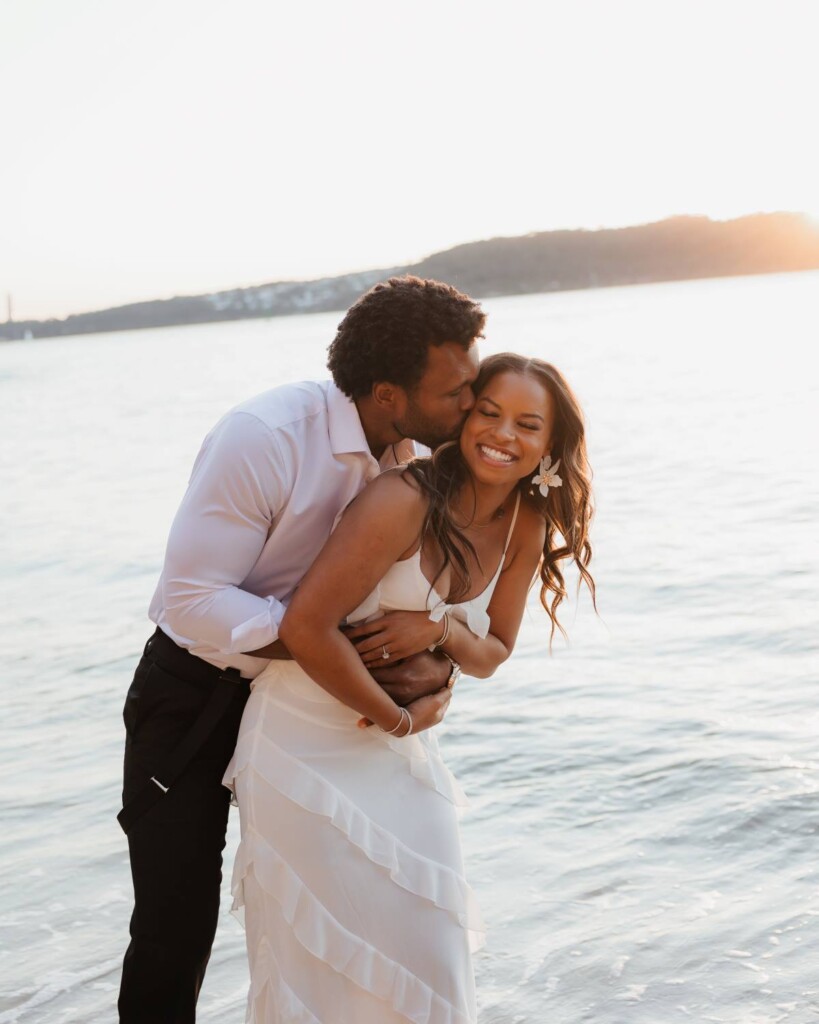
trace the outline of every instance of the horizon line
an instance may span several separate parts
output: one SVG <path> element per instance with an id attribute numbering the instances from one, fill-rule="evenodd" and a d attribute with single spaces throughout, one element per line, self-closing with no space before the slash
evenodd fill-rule
<path id="1" fill-rule="evenodd" d="M 2 324 L 30 324 L 63 323 L 74 317 L 125 309 L 145 303 L 169 301 L 230 293 L 272 285 L 304 285 L 383 270 L 385 273 L 402 272 L 435 256 L 468 246 L 500 240 L 529 238 L 539 235 L 567 233 L 597 233 L 647 227 L 676 220 L 701 220 L 716 223 L 727 223 L 757 216 L 772 216 L 783 215 L 815 219 L 805 211 L 777 209 L 752 211 L 734 216 L 722 217 L 699 213 L 677 213 L 651 220 L 606 225 L 561 227 L 530 231 L 520 234 L 501 234 L 469 239 L 438 250 L 428 251 L 411 262 L 390 267 L 363 267 L 320 276 L 269 279 L 196 292 L 168 293 L 135 299 L 111 305 L 104 305 L 58 316 L 14 320 L 11 315 L 13 308 L 13 292 L 6 291 L 7 318 Z"/>

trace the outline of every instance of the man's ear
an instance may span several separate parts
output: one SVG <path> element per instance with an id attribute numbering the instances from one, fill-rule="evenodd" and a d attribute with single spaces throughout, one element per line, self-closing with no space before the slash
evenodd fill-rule
<path id="1" fill-rule="evenodd" d="M 392 411 L 403 396 L 403 389 L 396 385 L 389 382 L 377 382 L 373 384 L 372 393 L 372 398 L 376 406 L 384 410 Z"/>

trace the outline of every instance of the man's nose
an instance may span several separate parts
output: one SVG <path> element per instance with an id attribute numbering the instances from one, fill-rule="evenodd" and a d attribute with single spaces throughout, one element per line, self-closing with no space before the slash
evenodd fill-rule
<path id="1" fill-rule="evenodd" d="M 473 391 L 471 387 L 465 387 L 461 393 L 460 409 L 465 413 L 469 412 L 475 404 L 476 399 Z"/>

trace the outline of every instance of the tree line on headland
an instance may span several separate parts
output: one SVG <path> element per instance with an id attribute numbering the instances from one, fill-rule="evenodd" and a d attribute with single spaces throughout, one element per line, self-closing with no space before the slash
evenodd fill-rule
<path id="1" fill-rule="evenodd" d="M 754 214 L 722 223 L 703 217 L 681 216 L 650 224 L 617 229 L 552 231 L 464 244 L 433 255 L 413 265 L 379 269 L 304 282 L 279 282 L 201 295 L 142 302 L 45 321 L 16 321 L 0 324 L 0 340 L 36 338 L 338 310 L 346 309 L 362 292 L 381 279 L 404 273 L 447 281 L 477 298 L 667 281 L 819 269 L 819 229 L 800 213 Z"/>

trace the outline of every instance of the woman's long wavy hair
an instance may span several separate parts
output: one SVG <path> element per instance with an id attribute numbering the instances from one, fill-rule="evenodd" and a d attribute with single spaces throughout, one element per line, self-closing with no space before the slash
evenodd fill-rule
<path id="1" fill-rule="evenodd" d="M 573 558 L 579 572 L 578 586 L 585 581 L 596 609 L 595 583 L 588 567 L 593 553 L 588 534 L 593 512 L 590 468 L 587 457 L 583 414 L 577 399 L 562 374 L 553 366 L 541 360 L 510 353 L 502 353 L 483 359 L 474 388 L 477 397 L 497 374 L 512 372 L 538 381 L 551 396 L 555 405 L 551 450 L 552 463 L 560 462 L 561 488 L 549 488 L 547 495 L 542 495 L 529 474 L 519 481 L 517 487 L 523 498 L 544 517 L 546 532 L 539 572 L 541 582 L 540 599 L 551 621 L 550 646 L 556 629 L 567 635 L 557 616 L 558 607 L 568 595 L 560 563 L 567 558 Z M 443 563 L 434 582 L 450 567 L 452 581 L 449 598 L 452 602 L 464 599 L 471 587 L 470 558 L 479 564 L 475 548 L 456 523 L 452 513 L 454 501 L 471 479 L 457 440 L 441 445 L 429 459 L 416 460 L 408 465 L 407 471 L 418 484 L 430 503 L 423 524 L 423 538 L 431 537 L 443 555 Z"/>

